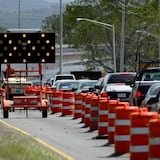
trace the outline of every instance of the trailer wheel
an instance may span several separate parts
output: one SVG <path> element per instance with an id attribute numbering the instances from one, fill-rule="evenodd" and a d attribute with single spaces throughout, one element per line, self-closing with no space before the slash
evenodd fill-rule
<path id="1" fill-rule="evenodd" d="M 3 110 L 3 118 L 8 118 L 8 114 L 9 116 L 8 111 L 8 110 Z"/>
<path id="2" fill-rule="evenodd" d="M 47 118 L 47 110 L 42 110 L 42 118 Z"/>

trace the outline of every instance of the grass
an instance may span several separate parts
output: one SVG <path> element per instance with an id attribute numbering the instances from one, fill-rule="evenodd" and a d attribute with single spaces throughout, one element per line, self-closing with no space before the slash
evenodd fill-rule
<path id="1" fill-rule="evenodd" d="M 14 134 L 9 133 L 1 135 L 0 136 L 0 160 L 62 160 L 62 158 L 58 155 L 55 153 L 54 153 L 38 143 L 30 137 L 26 136 L 20 134 L 15 132 Z"/>

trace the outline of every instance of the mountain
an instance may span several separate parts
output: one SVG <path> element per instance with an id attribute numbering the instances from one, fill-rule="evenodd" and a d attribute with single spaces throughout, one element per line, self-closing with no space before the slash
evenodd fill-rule
<path id="1" fill-rule="evenodd" d="M 60 0 L 0 0 L 0 27 L 11 28 L 41 28 L 42 22 L 46 17 L 52 15 L 53 13 L 55 14 L 59 14 L 60 4 Z M 64 10 L 66 5 L 67 4 L 73 1 L 74 0 L 62 0 L 62 6 Z"/>

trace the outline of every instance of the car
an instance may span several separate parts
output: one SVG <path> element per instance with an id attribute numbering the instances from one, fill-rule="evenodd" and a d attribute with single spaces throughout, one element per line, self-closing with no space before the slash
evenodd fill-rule
<path id="1" fill-rule="evenodd" d="M 78 89 L 77 87 L 76 93 L 85 92 L 89 92 L 93 91 L 93 89 L 97 81 L 98 80 L 84 79 L 79 79 L 78 81 L 77 79 L 78 85 Z"/>
<path id="2" fill-rule="evenodd" d="M 160 67 L 148 67 L 143 69 L 139 72 L 137 74 L 135 78 L 135 80 L 132 85 L 131 83 L 132 91 L 130 97 L 130 104 L 132 105 L 141 106 L 144 99 L 148 90 L 152 84 L 159 82 L 160 82 Z"/>
<path id="3" fill-rule="evenodd" d="M 94 91 L 93 92 L 97 95 L 99 95 L 104 85 L 104 77 L 100 77 L 97 81 L 94 87 Z"/>
<path id="4" fill-rule="evenodd" d="M 157 111 L 159 114 L 160 110 L 160 81 L 159 83 L 155 83 L 150 86 L 147 92 L 143 101 L 142 100 L 142 105 L 140 106 L 144 107 L 147 107 L 149 111 Z"/>
<path id="5" fill-rule="evenodd" d="M 53 86 L 50 88 L 53 89 L 65 91 L 71 91 L 75 92 L 78 88 L 78 83 L 80 83 L 76 80 L 71 80 L 68 79 L 64 80 L 57 80 Z"/>
<path id="6" fill-rule="evenodd" d="M 120 99 L 121 101 L 130 102 L 130 94 L 132 90 L 130 84 L 133 83 L 134 79 L 136 75 L 136 73 L 134 72 L 118 72 L 114 73 L 108 73 L 104 78 L 104 84 L 105 84 L 100 93 L 102 97 L 110 97 L 110 99 Z"/>
<path id="7" fill-rule="evenodd" d="M 55 84 L 54 83 L 58 80 L 66 80 L 64 79 L 76 80 L 75 76 L 72 74 L 57 74 L 57 76 L 56 74 L 54 78 L 51 78 L 51 86 Z"/>

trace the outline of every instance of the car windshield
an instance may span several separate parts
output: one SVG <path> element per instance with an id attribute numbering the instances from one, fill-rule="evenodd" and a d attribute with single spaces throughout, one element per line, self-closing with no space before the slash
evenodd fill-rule
<path id="1" fill-rule="evenodd" d="M 57 76 L 56 79 L 57 80 L 70 79 L 74 79 L 73 76 Z"/>
<path id="2" fill-rule="evenodd" d="M 127 74 L 124 73 L 122 74 L 114 74 L 109 77 L 108 82 L 109 83 L 129 83 L 134 81 L 135 75 L 134 74 L 130 74 L 126 73 Z"/>
<path id="3" fill-rule="evenodd" d="M 92 87 L 95 87 L 93 86 L 97 83 L 95 82 L 85 82 L 81 84 L 80 89 L 84 90 L 83 89 L 85 90 L 88 89 Z"/>
<path id="4" fill-rule="evenodd" d="M 78 82 L 74 81 L 76 82 L 66 82 L 60 83 L 59 88 L 60 89 L 67 89 L 72 90 L 70 89 L 78 88 Z"/>

